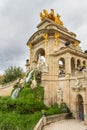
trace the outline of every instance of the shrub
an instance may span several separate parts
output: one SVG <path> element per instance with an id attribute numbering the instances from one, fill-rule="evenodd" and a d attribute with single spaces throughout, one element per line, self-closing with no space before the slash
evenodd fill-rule
<path id="1" fill-rule="evenodd" d="M 67 107 L 66 102 L 65 104 L 64 102 L 60 104 L 60 107 L 63 113 L 69 113 L 70 111 L 71 110 Z"/>
<path id="2" fill-rule="evenodd" d="M 3 83 L 8 83 L 17 79 L 18 78 L 19 78 L 23 77 L 24 73 L 22 68 L 14 66 L 15 67 L 11 66 L 9 68 L 8 67 L 6 71 L 5 69 L 5 72 L 4 77 L 2 83 L 5 84 Z"/>
<path id="3" fill-rule="evenodd" d="M 34 128 L 34 127 L 40 118 L 41 117 L 41 113 L 40 112 L 36 112 L 31 115 L 32 114 L 22 115 L 24 114 L 19 115 L 21 114 L 16 114 L 15 112 L 7 113 L 1 113 L 0 111 L 0 130 L 33 130 Z"/>
<path id="4" fill-rule="evenodd" d="M 0 100 L 0 111 L 7 111 L 7 104 L 8 98 L 6 97 L 1 97 Z"/>
<path id="5" fill-rule="evenodd" d="M 18 113 L 22 114 L 26 114 L 31 113 L 29 114 L 36 112 L 36 111 L 40 111 L 41 109 L 46 108 L 46 107 L 43 102 L 40 102 L 34 99 L 29 100 L 31 99 L 26 99 L 26 100 L 23 98 L 24 99 L 20 98 L 17 100 L 17 108 L 16 108 Z"/>
<path id="6" fill-rule="evenodd" d="M 2 97 L 0 100 L 0 111 L 7 112 L 14 111 L 16 107 L 16 100 L 13 100 L 9 97 Z"/>
<path id="7" fill-rule="evenodd" d="M 34 94 L 36 99 L 40 101 L 42 100 L 43 102 L 44 92 L 44 88 L 42 87 L 38 84 L 37 83 L 37 87 L 33 90 L 33 94 Z"/>
<path id="8" fill-rule="evenodd" d="M 3 120 L 3 121 L 0 126 L 0 129 L 3 130 L 17 130 L 17 127 L 15 123 L 11 121 L 10 120 L 10 119 L 6 120 Z"/>
<path id="9" fill-rule="evenodd" d="M 21 89 L 23 90 L 19 92 L 19 95 L 17 99 L 11 99 L 10 97 L 8 98 L 1 98 L 0 101 L 0 110 L 3 111 L 9 112 L 12 111 L 16 111 L 17 113 L 24 114 L 33 113 L 37 111 L 41 111 L 41 109 L 44 109 L 48 108 L 44 105 L 43 100 L 43 91 L 44 93 L 42 86 L 41 88 L 39 84 L 37 87 L 37 89 L 36 87 L 33 91 L 30 87 L 28 88 Z"/>
<path id="10" fill-rule="evenodd" d="M 59 104 L 55 104 L 49 108 L 46 113 L 47 117 L 48 115 L 61 114 L 62 113 L 62 109 L 57 105 Z"/>

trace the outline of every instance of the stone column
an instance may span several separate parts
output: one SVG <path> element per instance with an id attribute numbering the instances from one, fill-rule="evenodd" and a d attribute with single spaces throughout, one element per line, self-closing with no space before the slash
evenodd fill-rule
<path id="1" fill-rule="evenodd" d="M 71 101 L 70 103 L 71 100 L 70 95 L 71 97 L 70 92 L 70 75 L 71 74 L 67 73 L 65 79 L 66 77 L 66 84 L 65 84 L 67 88 L 65 89 L 67 90 L 66 93 L 66 97 L 67 101 L 66 99 L 67 103 L 67 104 L 69 107 L 70 108 Z"/>
<path id="2" fill-rule="evenodd" d="M 75 105 L 73 109 L 73 117 L 74 115 L 75 119 L 79 119 L 78 114 L 79 116 L 78 111 L 79 113 L 78 108 L 78 101 L 74 101 L 74 105 Z"/>
<path id="3" fill-rule="evenodd" d="M 71 57 L 67 56 L 65 59 L 65 68 L 66 74 L 71 74 Z"/>

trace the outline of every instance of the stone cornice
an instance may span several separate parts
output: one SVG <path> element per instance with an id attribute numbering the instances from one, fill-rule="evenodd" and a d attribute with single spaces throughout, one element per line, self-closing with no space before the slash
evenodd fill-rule
<path id="1" fill-rule="evenodd" d="M 60 29 L 64 31 L 68 31 L 69 30 L 65 27 L 58 24 L 54 21 L 50 19 L 46 18 L 38 24 L 37 28 L 38 28 L 44 24 L 44 23 L 48 22 L 48 25 L 44 28 L 47 28 L 47 26 L 51 25 L 55 26 Z"/>
<path id="2" fill-rule="evenodd" d="M 71 36 L 68 32 L 64 32 L 58 29 L 57 30 L 55 29 L 43 29 L 41 30 L 40 30 L 34 33 L 30 38 L 27 43 L 28 46 L 30 42 L 31 43 L 33 43 L 31 44 L 37 43 L 42 40 L 44 40 L 43 35 L 44 33 L 48 33 L 49 36 L 53 36 L 55 32 L 59 33 L 60 35 L 60 39 L 64 39 L 66 42 L 67 40 L 71 42 L 75 42 L 76 41 L 80 43 L 80 41 Z"/>
<path id="3" fill-rule="evenodd" d="M 38 24 L 37 27 L 38 28 L 46 22 L 51 23 L 55 23 L 53 21 L 47 18 L 46 18 Z"/>
<path id="4" fill-rule="evenodd" d="M 73 54 L 77 56 L 81 56 L 82 57 L 87 58 L 87 54 L 86 54 L 81 51 L 79 51 L 75 49 L 68 47 L 64 47 L 66 48 L 61 48 L 60 50 L 55 52 L 54 55 L 56 56 L 64 54 L 69 52 L 69 53 Z"/>

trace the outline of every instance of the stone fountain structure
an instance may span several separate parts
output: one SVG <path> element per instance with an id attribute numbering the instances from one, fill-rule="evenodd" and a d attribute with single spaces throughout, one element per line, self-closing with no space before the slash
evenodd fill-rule
<path id="1" fill-rule="evenodd" d="M 51 9 L 50 13 L 46 10 L 44 9 L 40 14 L 41 21 L 38 25 L 37 27 L 37 31 L 30 37 L 27 43 L 28 48 L 29 46 L 30 59 L 27 60 L 26 65 L 26 70 L 28 71 L 37 66 L 38 69 L 38 66 L 41 72 L 42 72 L 41 83 L 41 84 L 44 88 L 45 93 L 44 96 L 44 100 L 45 104 L 49 106 L 50 105 L 55 103 L 66 102 L 66 103 L 70 109 L 72 111 L 75 118 L 79 118 L 85 122 L 86 124 L 87 122 L 87 72 L 80 71 L 79 66 L 82 67 L 84 64 L 85 68 L 84 66 L 85 70 L 87 66 L 87 54 L 81 50 L 80 43 L 80 41 L 76 38 L 76 34 L 72 32 L 69 31 L 64 25 L 64 24 L 60 18 L 60 15 L 55 13 L 53 9 Z M 61 91 L 62 93 L 59 92 Z"/>

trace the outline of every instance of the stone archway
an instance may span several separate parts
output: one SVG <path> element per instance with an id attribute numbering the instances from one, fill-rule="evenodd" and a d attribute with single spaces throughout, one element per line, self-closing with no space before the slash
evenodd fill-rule
<path id="1" fill-rule="evenodd" d="M 40 55 L 45 57 L 45 50 L 42 48 L 40 48 L 36 51 L 34 59 L 35 58 L 38 62 L 39 57 L 39 53 Z"/>
<path id="2" fill-rule="evenodd" d="M 65 76 L 65 59 L 62 57 L 61 57 L 58 62 L 59 74 L 59 75 L 64 74 Z"/>
<path id="3" fill-rule="evenodd" d="M 79 93 L 77 96 L 77 111 L 78 111 L 77 115 L 80 120 L 84 120 L 84 109 L 83 102 L 83 98 Z"/>

